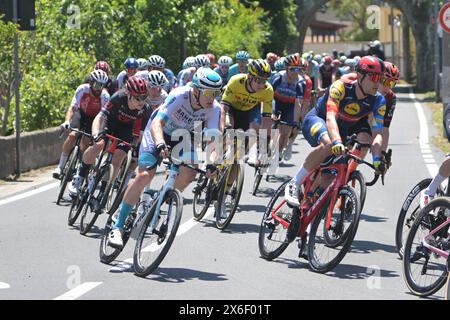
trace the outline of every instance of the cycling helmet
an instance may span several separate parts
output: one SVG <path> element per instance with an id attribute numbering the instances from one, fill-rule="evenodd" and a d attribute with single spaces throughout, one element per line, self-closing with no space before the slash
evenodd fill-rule
<path id="1" fill-rule="evenodd" d="M 138 70 L 144 70 L 148 69 L 149 64 L 147 60 L 143 58 L 139 58 L 137 59 L 138 65 Z"/>
<path id="2" fill-rule="evenodd" d="M 325 57 L 324 55 L 323 62 L 326 65 L 330 65 L 333 61 L 332 57 L 328 55 L 326 55 Z"/>
<path id="3" fill-rule="evenodd" d="M 164 68 L 165 66 L 165 61 L 161 56 L 157 55 L 151 55 L 148 60 L 150 68 L 151 67 L 160 68 Z"/>
<path id="4" fill-rule="evenodd" d="M 271 75 L 271 68 L 267 61 L 266 61 L 262 59 L 255 59 L 248 63 L 248 70 L 250 74 L 256 76 L 264 78 L 269 78 Z"/>
<path id="5" fill-rule="evenodd" d="M 246 51 L 238 51 L 236 54 L 236 60 L 248 60 L 250 58 L 250 54 Z"/>
<path id="6" fill-rule="evenodd" d="M 274 65 L 276 71 L 280 71 L 285 69 L 285 65 L 284 58 L 282 57 L 276 61 Z"/>
<path id="7" fill-rule="evenodd" d="M 187 57 L 183 63 L 182 68 L 183 66 L 183 70 L 184 69 L 191 67 L 195 67 L 195 57 L 191 56 L 190 56 L 188 57 Z"/>
<path id="8" fill-rule="evenodd" d="M 345 65 L 353 68 L 356 66 L 356 62 L 355 59 L 346 59 L 345 61 Z"/>
<path id="9" fill-rule="evenodd" d="M 345 55 L 343 57 L 342 55 L 339 59 L 340 63 L 343 64 L 344 64 L 347 58 Z"/>
<path id="10" fill-rule="evenodd" d="M 124 64 L 127 69 L 131 69 L 138 68 L 138 63 L 136 59 L 132 57 L 130 57 L 125 60 Z"/>
<path id="11" fill-rule="evenodd" d="M 356 64 L 357 65 L 358 65 L 361 58 L 360 56 L 354 56 L 353 59 L 355 60 Z"/>
<path id="12" fill-rule="evenodd" d="M 166 77 L 163 72 L 157 70 L 153 70 L 148 73 L 148 77 L 147 77 L 149 84 L 150 87 L 157 87 L 161 88 L 165 86 L 168 82 L 167 78 Z"/>
<path id="13" fill-rule="evenodd" d="M 128 80 L 125 86 L 129 94 L 132 96 L 144 95 L 148 93 L 147 89 L 147 85 L 146 81 L 143 77 L 139 76 L 132 76 L 128 78 Z"/>
<path id="14" fill-rule="evenodd" d="M 110 68 L 109 64 L 105 61 L 98 61 L 95 65 L 95 70 L 102 70 L 108 74 L 110 73 Z"/>
<path id="15" fill-rule="evenodd" d="M 218 61 L 218 63 L 220 66 L 225 65 L 229 66 L 229 65 L 233 64 L 231 63 L 233 62 L 231 57 L 227 56 L 221 56 Z"/>
<path id="16" fill-rule="evenodd" d="M 192 84 L 198 88 L 201 89 L 209 89 L 220 90 L 222 87 L 222 79 L 219 74 L 208 67 L 200 67 L 195 73 L 192 80 Z"/>
<path id="17" fill-rule="evenodd" d="M 397 81 L 399 80 L 399 71 L 398 67 L 390 62 L 384 61 L 385 70 L 384 75 L 385 78 Z"/>
<path id="18" fill-rule="evenodd" d="M 97 82 L 105 85 L 106 84 L 108 80 L 108 76 L 105 71 L 98 69 L 93 71 L 92 71 L 89 76 L 88 79 L 89 82 Z"/>
<path id="19" fill-rule="evenodd" d="M 300 61 L 301 63 L 299 56 L 296 54 L 291 54 L 287 56 L 284 59 L 285 66 L 300 66 Z"/>
<path id="20" fill-rule="evenodd" d="M 196 68 L 205 67 L 209 67 L 210 65 L 210 61 L 207 55 L 201 54 L 196 56 L 194 61 L 195 65 Z"/>
<path id="21" fill-rule="evenodd" d="M 316 54 L 314 57 L 314 60 L 319 63 L 321 63 L 322 57 L 320 54 Z"/>
<path id="22" fill-rule="evenodd" d="M 211 64 L 215 63 L 216 59 L 215 55 L 211 53 L 207 53 L 206 55 L 208 58 Z"/>
<path id="23" fill-rule="evenodd" d="M 384 63 L 379 59 L 375 57 L 371 56 L 365 56 L 360 59 L 360 60 L 357 66 L 356 71 L 360 73 L 367 73 L 384 74 Z"/>

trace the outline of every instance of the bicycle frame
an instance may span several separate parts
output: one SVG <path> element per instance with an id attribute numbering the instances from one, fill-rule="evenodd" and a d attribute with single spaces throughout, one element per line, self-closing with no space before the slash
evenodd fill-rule
<path id="1" fill-rule="evenodd" d="M 450 218 L 447 218 L 447 220 L 431 231 L 422 241 L 423 246 L 428 249 L 432 252 L 448 260 L 449 258 L 449 252 L 440 249 L 436 247 L 431 245 L 427 242 L 430 238 L 434 236 L 435 233 L 439 231 L 443 228 L 450 224 Z"/>

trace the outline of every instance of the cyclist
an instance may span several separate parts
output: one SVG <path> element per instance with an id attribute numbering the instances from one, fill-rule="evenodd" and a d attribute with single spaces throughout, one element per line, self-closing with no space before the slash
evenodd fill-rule
<path id="1" fill-rule="evenodd" d="M 108 79 L 107 83 L 105 87 L 107 90 L 110 96 L 114 94 L 118 89 L 118 84 L 117 80 L 112 78 L 109 64 L 105 61 L 97 61 L 95 65 L 94 70 L 100 70 L 104 71 L 107 75 Z"/>
<path id="2" fill-rule="evenodd" d="M 147 108 L 145 102 L 148 96 L 148 90 L 146 80 L 139 76 L 133 76 L 128 79 L 124 89 L 120 90 L 112 96 L 105 106 L 95 118 L 92 125 L 92 134 L 96 142 L 84 152 L 81 164 L 69 187 L 69 192 L 72 197 L 78 195 L 78 190 L 89 171 L 96 158 L 103 149 L 105 142 L 103 139 L 97 141 L 101 136 L 102 132 L 106 131 L 118 138 L 132 144 L 133 138 L 133 129 L 136 120 L 142 118 L 146 113 Z M 130 147 L 119 143 L 117 148 L 113 156 L 112 162 L 114 169 L 113 180 L 117 174 L 121 164 L 125 157 Z M 147 121 L 143 120 L 142 123 L 144 127 Z"/>
<path id="3" fill-rule="evenodd" d="M 207 56 L 209 61 L 210 61 L 210 65 L 209 67 L 214 70 L 217 66 L 218 68 L 218 64 L 216 63 L 216 59 L 215 55 L 211 53 L 207 53 L 206 56 Z"/>
<path id="4" fill-rule="evenodd" d="M 279 59 L 278 55 L 272 52 L 268 52 L 266 56 L 266 60 L 269 64 L 270 65 L 272 70 L 276 69 L 275 68 L 274 63 Z"/>
<path id="5" fill-rule="evenodd" d="M 429 202 L 433 200 L 436 194 L 438 188 L 442 182 L 450 176 L 450 156 L 448 153 L 440 167 L 438 173 L 433 178 L 429 186 L 425 189 L 421 191 L 419 199 L 419 204 L 421 209 L 426 206 Z"/>
<path id="6" fill-rule="evenodd" d="M 138 58 L 137 60 L 138 64 L 138 68 L 137 66 L 138 71 L 148 70 L 149 66 L 149 61 L 148 63 L 147 59 L 143 58 Z"/>
<path id="7" fill-rule="evenodd" d="M 320 75 L 319 74 L 319 70 L 320 62 L 316 62 L 321 60 L 321 56 L 317 54 L 315 58 L 312 53 L 307 56 L 308 65 L 308 69 L 306 73 L 310 76 L 312 83 L 312 90 L 317 90 L 318 88 L 318 83 Z"/>
<path id="8" fill-rule="evenodd" d="M 164 90 L 169 93 L 171 91 L 175 84 L 175 76 L 172 70 L 168 68 L 165 67 L 166 61 L 165 63 L 165 59 L 158 55 L 153 55 L 148 58 L 149 63 L 149 67 L 148 70 L 150 71 L 155 70 L 160 71 L 164 73 L 168 81 L 168 83 L 164 86 Z"/>
<path id="9" fill-rule="evenodd" d="M 137 72 L 138 64 L 137 60 L 134 58 L 130 57 L 125 60 L 124 65 L 126 69 L 120 72 L 117 77 L 118 84 L 118 88 L 121 89 L 123 88 L 128 78 L 132 76 Z"/>
<path id="10" fill-rule="evenodd" d="M 287 145 L 294 126 L 298 126 L 296 119 L 300 113 L 301 104 L 304 96 L 306 85 L 304 78 L 300 76 L 301 70 L 301 59 L 298 54 L 292 54 L 284 57 L 285 67 L 286 71 L 282 71 L 277 74 L 273 80 L 272 85 L 274 93 L 274 108 L 273 113 L 276 114 L 280 113 L 280 119 L 282 123 L 279 128 L 280 132 L 279 143 L 279 161 L 281 161 L 283 152 Z"/>
<path id="11" fill-rule="evenodd" d="M 192 81 L 193 76 L 197 70 L 195 61 L 195 57 L 191 56 L 193 57 L 188 57 L 183 64 L 183 70 L 180 71 L 178 75 L 178 82 L 177 87 L 180 87 L 185 85 Z"/>
<path id="12" fill-rule="evenodd" d="M 248 74 L 239 74 L 232 77 L 229 81 L 222 96 L 221 105 L 224 111 L 222 114 L 221 125 L 221 130 L 225 129 L 226 118 L 225 113 L 228 113 L 233 129 L 241 129 L 245 131 L 251 128 L 253 132 L 258 132 L 260 127 L 267 130 L 270 135 L 272 108 L 272 103 L 274 95 L 272 86 L 267 81 L 271 74 L 270 65 L 264 59 L 254 59 L 248 65 Z M 256 157 L 252 157 L 247 161 L 251 164 L 257 161 Z"/>
<path id="13" fill-rule="evenodd" d="M 66 113 L 65 121 L 60 127 L 67 129 L 71 124 L 74 128 L 79 126 L 81 130 L 91 134 L 91 129 L 92 123 L 95 117 L 106 104 L 110 97 L 105 87 L 108 80 L 107 74 L 102 70 L 93 70 L 88 78 L 88 83 L 83 84 L 78 87 L 73 97 L 71 104 Z M 76 140 L 76 132 L 70 132 L 63 145 L 61 154 L 58 166 L 52 173 L 53 178 L 59 179 L 71 149 L 73 148 Z M 89 140 L 87 137 L 83 136 L 80 147 L 82 152 L 89 146 Z M 79 124 L 76 123 L 78 118 L 79 120 Z"/>
<path id="14" fill-rule="evenodd" d="M 325 93 L 319 100 L 316 106 L 307 115 L 303 123 L 303 136 L 314 149 L 306 158 L 304 163 L 286 187 L 285 192 L 285 199 L 292 205 L 299 205 L 298 191 L 306 176 L 331 154 L 339 155 L 344 153 L 345 147 L 343 143 L 352 127 L 358 124 L 360 120 L 368 118 L 370 114 L 376 136 L 372 143 L 373 163 L 377 170 L 381 167 L 381 131 L 383 123 L 383 112 L 386 108 L 384 97 L 378 91 L 380 80 L 384 73 L 384 65 L 379 59 L 369 56 L 361 58 L 357 71 L 357 81 L 352 83 L 345 83 L 341 80 L 337 80 Z M 330 177 L 325 178 L 322 176 L 322 189 L 330 181 Z"/>
<path id="15" fill-rule="evenodd" d="M 319 67 L 319 78 L 318 89 L 320 93 L 323 93 L 331 84 L 335 82 L 335 69 L 333 64 L 331 63 L 333 62 L 332 57 L 327 55 L 323 58 L 323 62 Z"/>
<path id="16" fill-rule="evenodd" d="M 268 81 L 271 85 L 273 81 L 273 80 L 278 73 L 283 70 L 285 70 L 285 68 L 284 57 L 280 57 L 275 63 L 274 65 L 274 69 L 271 73 L 271 75 Z"/>
<path id="17" fill-rule="evenodd" d="M 223 85 L 224 84 L 225 86 L 227 82 L 227 77 L 229 70 L 229 68 L 232 63 L 232 58 L 228 56 L 221 56 L 218 61 L 218 67 L 214 68 L 214 71 L 218 73 L 221 76 Z"/>
<path id="18" fill-rule="evenodd" d="M 144 77 L 147 81 L 148 85 L 148 97 L 146 103 L 151 107 L 151 111 L 155 110 L 164 102 L 168 95 L 168 94 L 164 89 L 168 82 L 168 80 L 165 75 L 160 71 L 154 70 L 152 71 L 140 71 L 135 75 Z"/>
<path id="19" fill-rule="evenodd" d="M 138 200 L 142 191 L 151 181 L 154 176 L 159 160 L 169 156 L 168 145 L 174 146 L 178 143 L 171 139 L 172 133 L 179 128 L 194 132 L 194 121 L 205 121 L 208 129 L 219 129 L 219 122 L 221 111 L 219 104 L 214 98 L 221 93 L 222 82 L 220 76 L 209 68 L 199 68 L 195 74 L 191 85 L 178 88 L 171 92 L 169 96 L 157 112 L 152 115 L 153 120 L 149 121 L 145 130 L 139 154 L 139 171 L 137 177 L 128 186 L 121 204 L 119 216 L 108 237 L 110 247 L 123 248 L 122 230 L 127 217 L 131 210 Z M 182 191 L 195 179 L 195 171 L 186 167 L 180 167 L 180 171 L 174 187 Z M 196 159 L 193 149 L 186 154 L 182 154 L 181 159 L 191 161 Z M 209 165 L 208 170 L 215 171 L 213 166 Z M 215 154 L 211 154 L 210 160 L 214 161 Z"/>
<path id="20" fill-rule="evenodd" d="M 227 81 L 230 81 L 231 77 L 240 73 L 247 73 L 248 71 L 247 65 L 249 61 L 250 57 L 250 54 L 246 51 L 238 51 L 236 54 L 236 63 L 230 67 L 228 73 L 227 77 Z"/>

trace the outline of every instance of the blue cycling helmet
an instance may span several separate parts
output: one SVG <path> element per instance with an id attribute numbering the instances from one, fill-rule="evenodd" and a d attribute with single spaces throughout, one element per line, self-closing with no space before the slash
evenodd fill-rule
<path id="1" fill-rule="evenodd" d="M 277 60 L 274 65 L 276 71 L 280 71 L 285 69 L 285 64 L 284 60 L 286 59 L 283 58 L 281 58 Z"/>
<path id="2" fill-rule="evenodd" d="M 250 58 L 250 54 L 246 51 L 238 51 L 236 54 L 236 59 L 239 60 L 248 60 Z"/>
<path id="3" fill-rule="evenodd" d="M 220 90 L 222 87 L 222 79 L 219 74 L 208 67 L 200 67 L 195 73 L 192 80 L 192 84 L 196 86 L 197 88 L 202 89 L 207 89 Z"/>
<path id="4" fill-rule="evenodd" d="M 138 68 L 138 62 L 135 58 L 131 57 L 130 57 L 126 59 L 124 63 L 125 67 L 128 69 L 134 68 Z"/>

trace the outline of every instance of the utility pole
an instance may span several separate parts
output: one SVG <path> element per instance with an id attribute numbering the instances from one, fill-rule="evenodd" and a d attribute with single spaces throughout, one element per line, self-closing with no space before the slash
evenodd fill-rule
<path id="1" fill-rule="evenodd" d="M 435 97 L 436 102 L 440 102 L 440 86 L 439 82 L 440 70 L 440 65 L 439 60 L 440 62 L 439 41 L 439 37 L 438 33 L 439 23 L 438 19 L 439 9 L 437 4 L 437 0 L 433 0 L 433 9 L 434 13 L 435 31 L 434 41 L 435 63 L 435 86 L 434 84 L 435 89 L 436 99 Z"/>
<path id="2" fill-rule="evenodd" d="M 16 141 L 16 169 L 15 167 L 16 179 L 20 176 L 21 172 L 20 161 L 20 130 L 21 132 L 20 123 L 20 83 L 19 64 L 18 41 L 18 35 L 19 31 L 17 27 L 14 34 L 14 57 L 15 79 L 15 119 Z M 18 15 L 18 0 L 13 0 L 13 21 L 16 25 L 16 27 L 19 22 Z"/>

